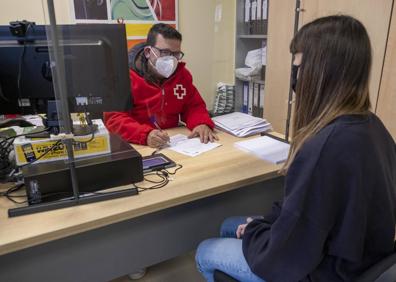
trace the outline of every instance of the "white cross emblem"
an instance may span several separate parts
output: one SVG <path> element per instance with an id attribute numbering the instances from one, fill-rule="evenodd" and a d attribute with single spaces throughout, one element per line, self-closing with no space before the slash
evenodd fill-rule
<path id="1" fill-rule="evenodd" d="M 186 96 L 186 88 L 184 88 L 182 84 L 177 84 L 175 88 L 174 89 L 174 94 L 177 98 L 178 99 L 183 99 L 184 96 Z"/>

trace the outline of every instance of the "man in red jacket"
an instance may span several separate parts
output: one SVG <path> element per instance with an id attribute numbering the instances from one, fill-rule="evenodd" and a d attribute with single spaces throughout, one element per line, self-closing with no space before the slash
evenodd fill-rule
<path id="1" fill-rule="evenodd" d="M 153 26 L 148 34 L 146 43 L 136 45 L 129 53 L 129 59 L 131 87 L 133 98 L 133 109 L 127 112 L 110 112 L 104 113 L 105 123 L 110 132 L 119 134 L 124 140 L 134 143 L 148 145 L 152 147 L 163 147 L 169 140 L 169 136 L 163 129 L 178 126 L 180 120 L 192 131 L 189 137 L 199 137 L 202 143 L 212 142 L 218 139 L 213 130 L 214 124 L 206 109 L 206 105 L 192 81 L 192 76 L 185 66 L 185 62 L 180 62 L 184 54 L 181 50 L 182 35 L 175 29 L 168 25 L 160 23 Z"/>

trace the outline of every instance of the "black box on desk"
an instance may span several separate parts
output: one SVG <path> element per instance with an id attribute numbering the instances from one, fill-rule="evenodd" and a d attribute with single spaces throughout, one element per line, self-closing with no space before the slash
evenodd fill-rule
<path id="1" fill-rule="evenodd" d="M 142 181 L 143 175 L 142 156 L 128 143 L 124 141 L 118 136 L 114 135 L 110 135 L 111 149 L 112 154 L 100 155 L 94 157 L 80 158 L 75 160 L 75 164 L 80 194 L 126 185 Z M 65 160 L 29 165 L 22 168 L 27 195 L 29 204 L 35 204 L 59 199 L 72 196 L 73 194 L 69 167 Z"/>

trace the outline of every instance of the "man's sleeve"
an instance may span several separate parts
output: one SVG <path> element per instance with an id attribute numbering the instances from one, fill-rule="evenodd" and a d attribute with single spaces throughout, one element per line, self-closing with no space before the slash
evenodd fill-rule
<path id="1" fill-rule="evenodd" d="M 134 118 L 130 116 L 128 112 L 104 112 L 104 118 L 105 124 L 108 130 L 113 133 L 120 135 L 124 140 L 132 143 L 146 145 L 147 143 L 147 137 L 150 132 L 154 129 L 151 125 L 147 124 L 141 124 L 134 119 Z"/>
<path id="2" fill-rule="evenodd" d="M 183 111 L 181 114 L 181 118 L 186 124 L 189 129 L 192 130 L 197 126 L 202 124 L 206 124 L 208 126 L 213 129 L 214 128 L 214 124 L 206 108 L 206 105 L 200 94 L 196 88 L 193 84 L 191 74 L 188 78 L 190 84 L 188 88 L 191 89 L 192 93 L 189 98 L 185 103 L 183 107 Z"/>

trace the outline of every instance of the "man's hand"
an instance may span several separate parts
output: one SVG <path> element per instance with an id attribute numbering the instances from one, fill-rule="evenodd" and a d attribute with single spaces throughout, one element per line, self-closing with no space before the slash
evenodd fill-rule
<path id="1" fill-rule="evenodd" d="M 239 225 L 236 231 L 236 235 L 238 239 L 242 238 L 244 234 L 246 227 L 253 219 L 250 217 L 248 217 L 246 221 L 248 222 L 245 224 L 243 224 Z"/>
<path id="2" fill-rule="evenodd" d="M 168 134 L 164 131 L 156 129 L 153 129 L 149 134 L 147 137 L 147 145 L 153 148 L 157 148 L 164 147 L 170 140 Z"/>
<path id="3" fill-rule="evenodd" d="M 212 142 L 215 140 L 219 140 L 219 139 L 216 134 L 215 134 L 211 128 L 204 124 L 202 124 L 197 126 L 192 130 L 192 131 L 188 138 L 200 137 L 201 144 L 202 143 L 208 143 L 208 141 Z"/>

